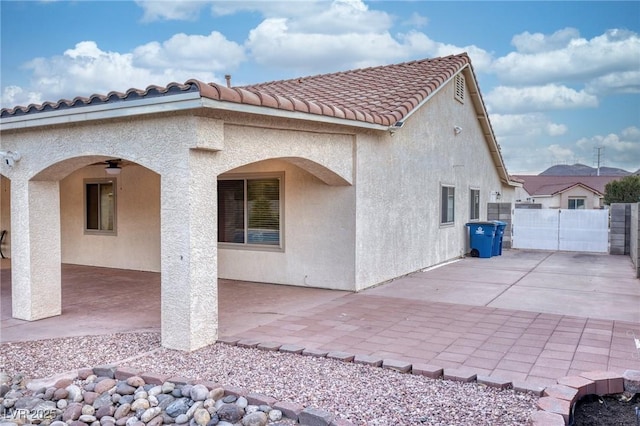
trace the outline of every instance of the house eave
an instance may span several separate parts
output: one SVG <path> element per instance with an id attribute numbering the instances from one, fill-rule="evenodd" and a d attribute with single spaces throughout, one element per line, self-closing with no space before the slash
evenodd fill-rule
<path id="1" fill-rule="evenodd" d="M 120 102 L 110 103 L 28 114 L 0 119 L 0 131 L 24 129 L 55 125 L 69 124 L 136 116 L 191 110 L 202 108 L 275 117 L 298 120 L 312 121 L 367 129 L 387 131 L 389 127 L 384 125 L 300 112 L 215 100 L 203 97 L 198 91 L 175 95 Z"/>

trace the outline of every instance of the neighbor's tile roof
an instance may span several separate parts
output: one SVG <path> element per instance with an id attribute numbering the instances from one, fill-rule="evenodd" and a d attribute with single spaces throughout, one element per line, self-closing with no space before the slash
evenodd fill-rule
<path id="1" fill-rule="evenodd" d="M 570 188 L 577 185 L 582 185 L 602 195 L 605 193 L 605 187 L 607 183 L 621 178 L 624 176 L 560 176 L 538 175 L 514 175 L 515 178 L 524 181 L 523 187 L 531 196 L 552 195 L 565 191 Z"/>
<path id="2" fill-rule="evenodd" d="M 201 96 L 215 100 L 315 114 L 384 125 L 393 125 L 470 62 L 467 53 L 445 57 L 412 61 L 403 63 L 300 78 L 231 88 L 215 83 L 206 84 L 196 80 L 190 80 L 183 84 L 172 83 L 165 87 L 151 86 L 144 90 L 130 89 L 126 93 L 112 92 L 105 96 L 95 95 L 88 98 L 77 97 L 70 101 L 64 100 L 1 110 L 0 117 L 4 118 L 49 111 L 83 107 L 100 104 L 120 102 L 160 96 L 169 96 L 187 92 L 199 91 Z"/>

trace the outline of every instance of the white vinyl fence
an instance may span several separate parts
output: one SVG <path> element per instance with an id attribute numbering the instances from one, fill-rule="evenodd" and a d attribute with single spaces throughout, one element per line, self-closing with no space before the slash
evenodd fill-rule
<path id="1" fill-rule="evenodd" d="M 530 209 L 515 209 L 513 221 L 513 235 L 512 239 L 514 248 L 571 251 L 608 253 L 609 210 Z"/>

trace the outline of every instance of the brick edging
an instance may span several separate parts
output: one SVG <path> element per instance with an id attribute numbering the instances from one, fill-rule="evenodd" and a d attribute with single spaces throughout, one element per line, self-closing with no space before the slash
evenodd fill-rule
<path id="1" fill-rule="evenodd" d="M 510 381 L 478 374 L 471 368 L 444 368 L 429 364 L 412 363 L 369 355 L 354 354 L 343 352 L 323 351 L 298 345 L 280 344 L 273 342 L 260 342 L 253 339 L 230 338 L 218 338 L 217 343 L 247 348 L 251 348 L 335 359 L 343 361 L 369 365 L 410 374 L 422 375 L 432 379 L 439 379 L 479 384 L 500 389 L 512 389 L 517 392 L 531 393 L 541 398 L 537 402 L 538 411 L 533 413 L 529 421 L 530 426 L 564 426 L 568 424 L 575 404 L 584 396 L 592 394 L 603 396 L 629 392 L 633 394 L 640 393 L 640 370 L 627 370 L 622 375 L 608 371 L 588 371 L 575 376 L 568 376 L 557 379 L 557 384 L 545 387 L 539 386 L 526 382 Z"/>

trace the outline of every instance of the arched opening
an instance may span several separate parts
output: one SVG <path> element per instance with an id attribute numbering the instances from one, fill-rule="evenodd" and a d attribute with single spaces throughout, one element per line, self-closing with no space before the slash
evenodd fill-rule
<path id="1" fill-rule="evenodd" d="M 279 306 L 289 306 L 306 291 L 318 291 L 322 289 L 354 290 L 355 245 L 355 188 L 347 184 L 340 176 L 324 166 L 307 159 L 280 157 L 254 162 L 230 169 L 218 176 L 218 268 L 220 307 L 220 336 L 237 334 L 268 319 L 272 319 Z M 234 306 L 234 315 L 225 312 L 224 306 Z M 239 305 L 233 302 L 244 295 L 245 302 Z"/>
<path id="2" fill-rule="evenodd" d="M 53 164 L 33 176 L 26 184 L 29 188 L 26 202 L 29 220 L 26 235 L 19 244 L 23 259 L 7 266 L 21 268 L 18 275 L 5 271 L 3 262 L 3 318 L 42 319 L 41 325 L 58 327 L 63 335 L 100 334 L 133 329 L 160 329 L 160 175 L 142 165 L 116 156 L 92 155 L 70 158 Z M 5 214 L 10 198 L 5 196 L 8 179 L 2 177 L 1 224 L 10 223 Z M 21 333 L 19 326 L 3 330 L 4 339 L 11 340 Z M 53 301 L 38 312 L 39 299 L 44 292 Z M 39 333 L 36 329 L 22 338 L 37 339 Z M 131 321 L 134 310 L 136 314 L 135 327 Z M 54 309 L 58 296 L 59 312 Z"/>

